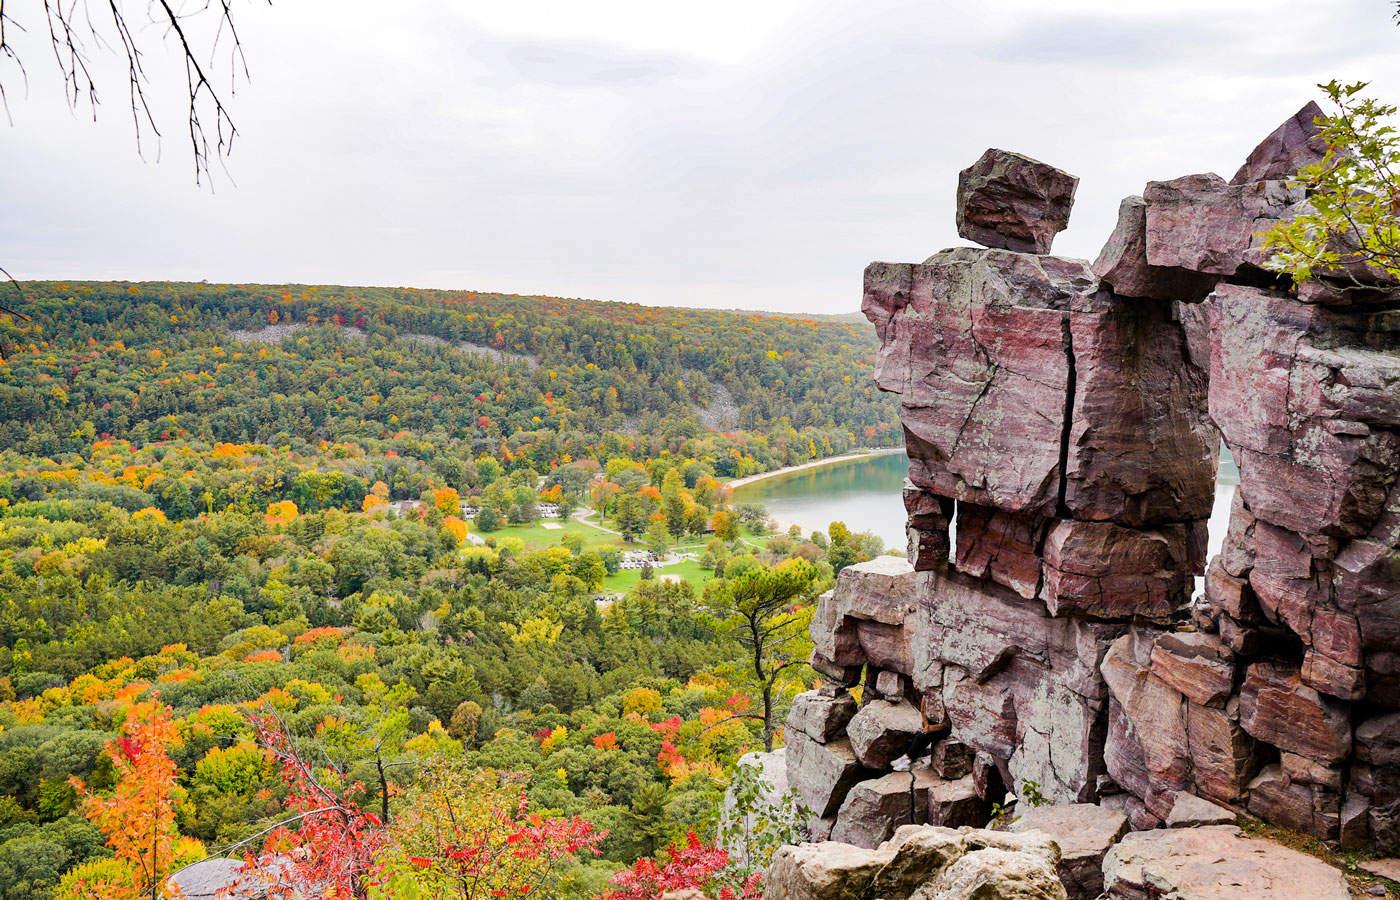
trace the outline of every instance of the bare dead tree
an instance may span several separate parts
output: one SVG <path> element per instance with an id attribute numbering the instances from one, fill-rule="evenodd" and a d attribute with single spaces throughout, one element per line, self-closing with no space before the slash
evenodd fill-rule
<path id="1" fill-rule="evenodd" d="M 29 28 L 45 29 L 55 62 L 63 78 L 66 100 L 74 110 L 85 105 L 95 119 L 101 99 L 92 54 L 109 51 L 125 61 L 127 94 L 135 130 L 138 154 L 144 158 L 143 140 L 148 133 L 155 136 L 158 148 L 161 132 L 148 93 L 150 83 L 144 61 L 145 24 L 155 27 L 162 41 L 173 43 L 181 51 L 187 91 L 187 135 L 193 155 L 197 185 L 212 177 L 211 163 L 225 160 L 238 133 L 229 106 L 240 77 L 247 80 L 249 72 L 235 18 L 234 0 L 145 0 L 143 10 L 132 15 L 136 0 L 28 0 L 25 8 L 32 10 Z M 27 89 L 30 74 L 11 39 L 14 32 L 29 30 L 13 11 L 19 0 L 0 0 L 0 64 L 10 63 Z M 199 40 L 191 30 L 200 16 L 216 18 L 212 40 Z M 230 73 L 225 85 L 216 84 L 213 73 L 220 61 L 227 61 Z M 0 74 L 0 103 L 9 118 L 7 84 Z"/>

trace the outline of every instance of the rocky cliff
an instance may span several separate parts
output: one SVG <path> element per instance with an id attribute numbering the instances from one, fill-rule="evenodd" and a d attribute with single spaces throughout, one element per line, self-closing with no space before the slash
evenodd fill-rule
<path id="1" fill-rule="evenodd" d="M 984 246 L 945 250 L 920 263 L 872 263 L 865 272 L 864 311 L 879 333 L 878 384 L 900 395 L 909 459 L 907 560 L 887 558 L 846 569 L 816 610 L 813 664 L 829 681 L 795 701 L 786 731 L 788 776 L 814 814 L 813 834 L 873 848 L 905 823 L 981 826 L 1007 791 L 1062 803 L 1094 802 L 1123 812 L 1139 831 L 1163 824 L 1183 797 L 1207 798 L 1344 847 L 1400 848 L 1400 285 L 1376 271 L 1335 272 L 1298 288 L 1264 269 L 1258 232 L 1306 207 L 1307 199 L 1287 178 L 1320 156 L 1312 104 L 1264 140 L 1230 181 L 1209 173 L 1153 183 L 1120 204 L 1118 225 L 1095 264 L 1048 255 L 1054 235 L 1067 224 L 1077 178 L 1024 156 L 991 150 L 959 178 L 958 232 Z M 1241 473 L 1223 553 L 1207 561 L 1206 536 L 1222 436 Z M 913 748 L 913 772 L 892 769 Z M 847 690 L 863 683 L 860 706 Z"/>

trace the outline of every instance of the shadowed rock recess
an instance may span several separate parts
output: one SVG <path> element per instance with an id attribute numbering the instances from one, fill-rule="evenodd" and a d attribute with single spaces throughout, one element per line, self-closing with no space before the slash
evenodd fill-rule
<path id="1" fill-rule="evenodd" d="M 828 683 L 797 701 L 787 734 L 789 778 L 816 814 L 812 832 L 874 847 L 908 822 L 980 826 L 1008 791 L 1060 803 L 1098 803 L 1122 813 L 1135 831 L 1200 820 L 1200 797 L 1340 846 L 1400 854 L 1400 287 L 1376 272 L 1360 272 L 1364 284 L 1326 276 L 1299 289 L 1264 269 L 1259 233 L 1302 208 L 1308 198 L 1287 177 L 1318 156 L 1314 107 L 1306 107 L 1256 148 L 1231 182 L 1209 173 L 1153 183 L 1121 204 L 1118 226 L 1095 264 L 1046 254 L 1068 216 L 1074 179 L 1026 157 L 991 150 L 963 177 L 958 221 L 986 224 L 963 232 L 996 247 L 944 249 L 921 263 L 873 262 L 865 272 L 864 311 L 882 340 L 876 375 L 880 388 L 900 394 L 909 463 L 909 559 L 883 558 L 844 570 L 812 621 L 816 666 Z M 1207 561 L 1206 546 L 1222 436 L 1241 469 L 1223 553 Z M 933 747 L 908 773 L 889 774 L 915 738 Z M 1121 851 L 1108 890 L 1137 897 Z M 864 683 L 858 711 L 846 690 Z M 1093 864 L 1074 877 L 1094 883 Z"/>

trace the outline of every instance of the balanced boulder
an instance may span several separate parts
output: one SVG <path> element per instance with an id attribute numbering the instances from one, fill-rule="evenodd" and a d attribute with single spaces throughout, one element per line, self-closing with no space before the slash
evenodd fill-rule
<path id="1" fill-rule="evenodd" d="M 959 235 L 987 247 L 1039 254 L 1049 253 L 1055 235 L 1067 226 L 1078 180 L 1075 176 L 1021 154 L 990 148 L 971 166 L 960 173 L 957 198 L 957 225 Z"/>

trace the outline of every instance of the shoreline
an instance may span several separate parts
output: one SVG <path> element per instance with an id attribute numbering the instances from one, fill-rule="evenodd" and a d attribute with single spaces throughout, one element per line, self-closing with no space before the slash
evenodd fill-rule
<path id="1" fill-rule="evenodd" d="M 732 490 L 769 478 L 846 461 L 868 458 L 905 451 L 905 447 L 894 447 L 882 448 L 856 453 L 852 453 L 815 460 L 794 466 L 790 466 L 737 479 L 725 483 Z"/>

